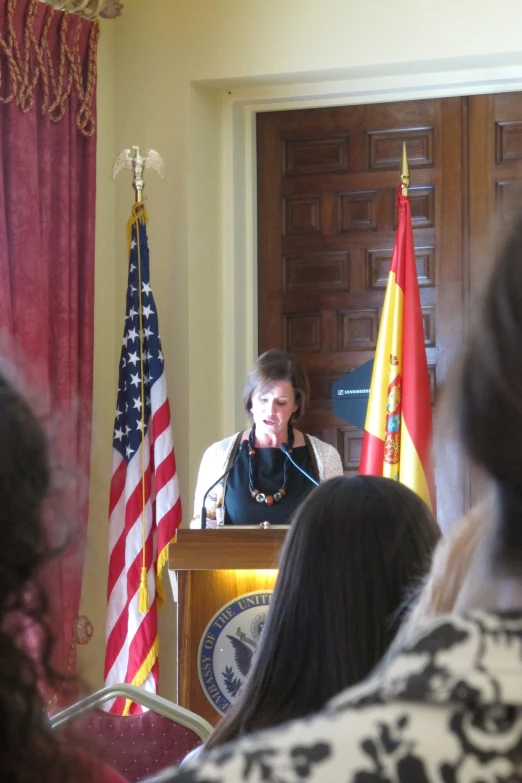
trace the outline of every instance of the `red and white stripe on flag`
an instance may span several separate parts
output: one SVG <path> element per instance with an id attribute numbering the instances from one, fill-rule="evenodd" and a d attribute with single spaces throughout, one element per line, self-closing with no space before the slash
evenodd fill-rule
<path id="1" fill-rule="evenodd" d="M 138 599 L 142 561 L 142 464 L 141 445 L 127 465 L 118 451 L 113 450 L 113 468 L 110 497 L 108 604 L 105 686 L 127 683 L 138 685 L 153 693 L 157 692 L 158 674 L 158 635 L 157 610 L 160 599 L 156 586 L 167 557 L 168 545 L 181 521 L 181 510 L 165 377 L 163 373 L 151 389 L 151 417 L 145 439 L 146 539 L 146 559 L 148 588 L 151 599 L 149 611 L 143 616 L 138 610 Z M 110 711 L 116 714 L 123 714 L 126 708 L 125 699 L 118 698 L 111 704 Z M 129 710 L 131 715 L 143 710 L 139 705 L 132 704 Z M 155 500 L 152 490 L 155 484 Z"/>
<path id="2" fill-rule="evenodd" d="M 181 521 L 181 509 L 171 427 L 171 422 L 157 312 L 150 284 L 149 255 L 146 229 L 147 215 L 142 202 L 134 205 L 128 225 L 129 267 L 125 322 L 119 368 L 118 390 L 113 441 L 113 458 L 109 518 L 109 560 L 107 636 L 105 675 L 105 685 L 134 684 L 156 693 L 158 681 L 158 633 L 157 610 L 164 597 L 161 575 L 168 558 L 168 547 Z M 107 709 L 118 714 L 141 712 L 141 707 L 117 698 Z"/>

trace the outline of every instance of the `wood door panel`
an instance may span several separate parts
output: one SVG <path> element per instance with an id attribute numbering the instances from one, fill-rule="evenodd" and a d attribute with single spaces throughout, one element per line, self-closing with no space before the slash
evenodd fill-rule
<path id="1" fill-rule="evenodd" d="M 373 172 L 371 176 L 375 179 L 374 174 L 378 174 L 379 183 L 369 183 L 368 172 L 339 175 L 335 176 L 335 188 L 331 192 L 336 204 L 339 195 L 344 193 L 361 194 L 360 200 L 370 199 L 375 195 L 387 201 L 393 211 L 394 205 L 393 194 L 397 192 L 397 171 L 382 172 Z M 284 199 L 315 198 L 318 204 L 332 197 L 322 190 L 324 175 L 315 174 L 304 181 L 304 177 L 281 181 L 281 192 Z M 417 169 L 413 171 L 412 180 L 415 179 L 415 187 L 421 188 L 430 187 L 433 183 L 433 172 L 429 169 L 425 170 Z"/>
<path id="2" fill-rule="evenodd" d="M 472 300 L 478 293 L 490 267 L 496 242 L 510 220 L 514 209 L 520 206 L 520 182 L 522 175 L 522 93 L 505 93 L 496 95 L 474 96 L 469 99 L 470 131 L 469 135 L 470 183 L 470 193 L 477 193 L 477 198 L 470 199 L 470 284 Z"/>
<path id="3" fill-rule="evenodd" d="M 314 293 L 309 292 L 293 294 L 289 292 L 281 294 L 280 300 L 283 314 L 288 314 L 304 312 L 314 312 L 320 297 L 322 307 L 318 312 L 347 309 L 352 310 L 380 309 L 383 305 L 385 286 L 383 285 L 369 290 L 364 290 L 344 292 L 334 292 L 318 290 Z M 436 292 L 434 287 L 423 286 L 420 291 L 421 305 L 427 307 L 435 303 Z M 391 250 L 385 249 L 389 259 L 391 259 Z M 366 277 L 366 264 L 363 264 L 363 273 Z"/>
<path id="4" fill-rule="evenodd" d="M 333 416 L 330 396 L 332 382 L 373 357 L 395 237 L 397 218 L 396 198 L 402 143 L 406 140 L 411 170 L 410 201 L 428 360 L 434 400 L 436 387 L 444 384 L 449 364 L 459 349 L 463 335 L 465 262 L 463 223 L 463 98 L 267 113 L 258 115 L 258 315 L 259 352 L 281 346 L 299 355 L 311 377 L 312 397 L 303 428 L 338 447 L 346 474 L 356 473 L 362 433 Z M 452 463 L 452 491 L 439 493 L 441 525 L 447 526 L 465 510 L 463 472 Z M 510 162 L 518 149 L 518 129 L 505 126 L 502 148 Z M 448 459 L 437 468 L 436 484 L 446 487 Z"/>

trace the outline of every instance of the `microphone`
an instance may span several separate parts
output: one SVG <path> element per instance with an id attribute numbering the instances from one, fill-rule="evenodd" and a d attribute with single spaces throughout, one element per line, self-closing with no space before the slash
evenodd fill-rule
<path id="1" fill-rule="evenodd" d="M 205 503 L 208 495 L 211 490 L 230 473 L 238 460 L 241 454 L 248 445 L 248 441 L 243 440 L 239 445 L 237 452 L 231 464 L 223 474 L 208 488 L 203 497 L 201 512 L 201 528 L 205 530 L 206 526 L 207 513 Z"/>
<path id="2" fill-rule="evenodd" d="M 295 467 L 311 482 L 316 486 L 319 486 L 319 482 L 303 469 L 293 458 L 288 447 L 288 443 L 280 443 L 280 449 Z"/>

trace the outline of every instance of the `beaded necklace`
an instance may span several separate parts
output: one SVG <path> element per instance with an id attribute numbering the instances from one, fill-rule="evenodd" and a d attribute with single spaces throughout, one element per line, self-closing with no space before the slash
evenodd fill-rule
<path id="1" fill-rule="evenodd" d="M 283 472 L 283 480 L 282 485 L 278 491 L 271 495 L 262 492 L 254 486 L 255 480 L 255 456 L 256 452 L 255 445 L 255 423 L 253 423 L 249 437 L 249 490 L 252 497 L 259 503 L 265 503 L 268 505 L 279 502 L 284 498 L 287 493 L 288 481 L 288 468 L 290 461 L 287 455 L 285 458 Z M 292 425 L 288 422 L 288 449 L 291 453 L 294 441 L 294 434 Z"/>

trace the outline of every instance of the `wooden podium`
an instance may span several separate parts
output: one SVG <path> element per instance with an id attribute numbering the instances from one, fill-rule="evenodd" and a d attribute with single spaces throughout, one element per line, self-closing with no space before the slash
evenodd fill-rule
<path id="1" fill-rule="evenodd" d="M 244 527 L 227 526 L 219 529 L 195 530 L 178 530 L 176 541 L 170 545 L 168 568 L 177 572 L 178 586 L 178 700 L 180 705 L 193 711 L 206 719 L 215 726 L 221 715 L 207 697 L 201 685 L 198 673 L 198 651 L 201 639 L 210 621 L 223 606 L 246 593 L 273 589 L 277 575 L 280 551 L 287 532 L 287 527 L 263 529 L 254 526 Z"/>

